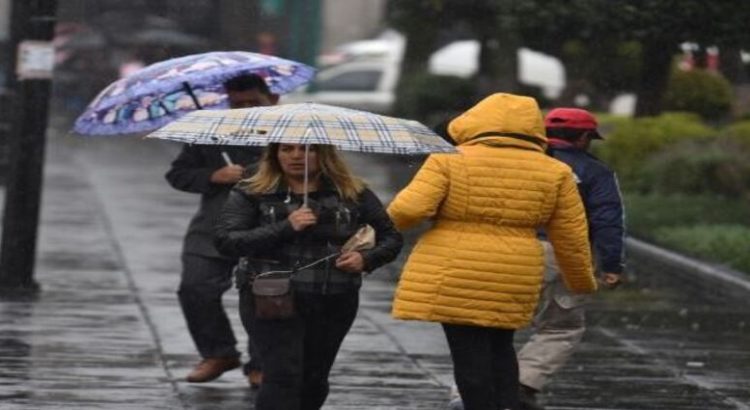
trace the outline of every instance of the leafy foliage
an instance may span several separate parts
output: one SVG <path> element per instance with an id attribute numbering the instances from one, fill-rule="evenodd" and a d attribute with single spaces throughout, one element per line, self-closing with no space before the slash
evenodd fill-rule
<path id="1" fill-rule="evenodd" d="M 697 115 L 684 113 L 668 113 L 655 117 L 650 117 L 622 120 L 618 120 L 611 132 L 607 133 L 606 139 L 596 151 L 598 155 L 616 171 L 625 190 L 640 189 L 644 186 L 640 178 L 641 170 L 648 158 L 665 147 L 680 141 L 709 138 L 716 136 L 716 131 L 703 124 Z"/>
<path id="2" fill-rule="evenodd" d="M 747 160 L 750 150 L 743 149 L 738 145 L 726 139 L 712 139 L 708 140 L 688 141 L 678 143 L 650 157 L 640 173 L 640 187 L 642 191 L 650 191 L 667 194 L 675 193 L 694 194 L 710 193 L 735 198 L 750 198 L 750 164 Z"/>
<path id="3" fill-rule="evenodd" d="M 672 249 L 676 251 L 703 259 L 727 264 L 735 268 L 750 273 L 750 264 L 748 259 L 750 246 L 750 209 L 744 201 L 727 199 L 710 195 L 641 195 L 632 193 L 625 196 L 627 230 L 633 235 Z"/>
<path id="4" fill-rule="evenodd" d="M 403 30 L 411 42 L 418 43 L 406 57 L 405 66 L 413 66 L 413 62 L 423 62 L 436 45 L 439 36 L 460 26 L 469 27 L 473 36 L 481 41 L 484 46 L 510 38 L 517 39 L 521 45 L 556 56 L 565 63 L 570 85 L 583 83 L 599 93 L 611 95 L 618 91 L 635 89 L 638 94 L 637 113 L 653 115 L 661 112 L 662 98 L 667 86 L 673 54 L 678 53 L 681 42 L 694 41 L 703 47 L 716 45 L 720 48 L 742 48 L 750 44 L 750 32 L 745 27 L 750 18 L 750 6 L 746 0 L 728 0 L 708 2 L 701 0 L 639 0 L 621 1 L 599 0 L 533 0 L 517 1 L 495 0 L 390 0 L 390 23 Z M 492 59 L 484 59 L 479 72 L 488 72 L 484 65 L 494 66 Z"/>
<path id="5" fill-rule="evenodd" d="M 627 229 L 640 237 L 650 238 L 653 231 L 659 228 L 666 227 L 693 226 L 701 224 L 742 224 L 750 227 L 750 209 L 745 202 L 706 194 L 694 195 L 675 194 L 671 195 L 625 193 L 624 198 L 627 217 Z"/>
<path id="6" fill-rule="evenodd" d="M 700 69 L 693 69 L 688 71 L 678 70 L 673 71 L 665 97 L 664 105 L 665 109 L 691 112 L 696 113 L 707 119 L 717 120 L 728 114 L 733 100 L 731 85 L 721 74 Z"/>
<path id="7" fill-rule="evenodd" d="M 655 241 L 660 244 L 700 258 L 726 264 L 733 268 L 750 273 L 750 252 L 746 251 L 750 248 L 750 227 L 734 224 L 726 224 L 724 225 L 698 225 L 690 227 L 674 227 L 657 229 L 654 235 Z"/>
<path id="8" fill-rule="evenodd" d="M 721 131 L 721 135 L 729 139 L 742 146 L 746 149 L 750 149 L 750 121 L 742 121 L 731 124 Z"/>

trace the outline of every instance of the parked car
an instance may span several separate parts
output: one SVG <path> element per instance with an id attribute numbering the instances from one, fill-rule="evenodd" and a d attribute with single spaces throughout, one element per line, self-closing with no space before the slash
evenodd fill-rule
<path id="1" fill-rule="evenodd" d="M 395 100 L 395 91 L 399 77 L 403 50 L 405 42 L 403 36 L 395 32 L 388 32 L 378 39 L 361 41 L 344 44 L 332 52 L 321 56 L 318 61 L 321 68 L 312 82 L 293 93 L 283 96 L 281 102 L 286 103 L 313 102 L 341 106 L 386 114 L 391 111 Z"/>

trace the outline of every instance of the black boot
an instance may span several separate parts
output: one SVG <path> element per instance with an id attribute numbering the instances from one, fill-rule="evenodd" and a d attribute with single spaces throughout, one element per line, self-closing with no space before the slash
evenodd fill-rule
<path id="1" fill-rule="evenodd" d="M 520 406 L 521 410 L 544 410 L 544 407 L 537 402 L 536 395 L 539 391 L 528 386 L 521 384 L 519 391 L 519 399 L 521 407 Z"/>

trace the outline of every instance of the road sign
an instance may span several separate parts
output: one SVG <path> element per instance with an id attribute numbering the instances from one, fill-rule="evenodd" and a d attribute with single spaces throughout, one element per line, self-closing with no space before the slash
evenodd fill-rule
<path id="1" fill-rule="evenodd" d="M 51 79 L 54 66 L 54 48 L 51 42 L 26 40 L 19 43 L 18 48 L 16 73 L 19 80 L 42 79 Z"/>

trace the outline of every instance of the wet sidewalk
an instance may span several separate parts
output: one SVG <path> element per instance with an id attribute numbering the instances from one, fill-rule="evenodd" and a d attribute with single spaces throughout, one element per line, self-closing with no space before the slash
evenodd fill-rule
<path id="1" fill-rule="evenodd" d="M 186 226 L 197 206 L 197 196 L 173 191 L 162 178 L 179 145 L 131 139 L 79 139 L 58 136 L 49 142 L 36 277 L 43 289 L 35 301 L 4 299 L 0 304 L 0 409 L 252 409 L 253 395 L 240 371 L 229 372 L 213 383 L 189 384 L 182 379 L 199 359 L 189 337 L 175 294 L 180 272 L 179 251 Z M 544 400 L 549 409 L 750 409 L 750 306 L 746 300 L 708 298 L 695 288 L 660 280 L 657 272 L 638 272 L 638 281 L 621 290 L 599 296 L 590 310 L 588 331 L 581 349 L 553 382 Z M 334 367 L 326 409 L 445 409 L 452 368 L 442 332 L 437 324 L 395 321 L 388 315 L 399 264 L 395 263 L 372 276 L 363 287 L 360 313 Z M 413 171 L 408 161 L 388 161 L 377 157 L 357 156 L 353 165 L 387 201 Z M 245 338 L 237 316 L 237 293 L 232 289 L 224 299 L 242 347 Z"/>

